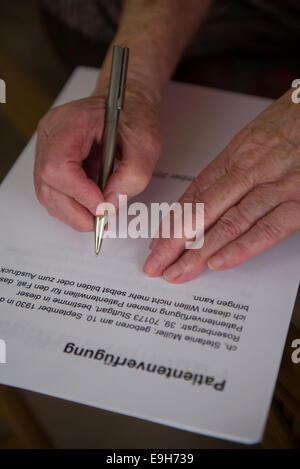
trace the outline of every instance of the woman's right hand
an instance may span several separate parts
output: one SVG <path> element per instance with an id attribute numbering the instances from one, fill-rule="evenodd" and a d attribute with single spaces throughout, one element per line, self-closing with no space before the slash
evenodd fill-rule
<path id="1" fill-rule="evenodd" d="M 51 110 L 43 117 L 38 126 L 38 133 L 34 177 L 35 190 L 39 201 L 46 208 L 50 215 L 57 218 L 77 231 L 92 231 L 98 205 L 104 202 L 112 203 L 118 208 L 118 194 L 127 195 L 129 199 L 143 191 L 150 180 L 161 150 L 161 138 L 159 118 L 159 106 L 142 94 L 133 93 L 128 89 L 126 95 L 125 110 L 120 113 L 118 152 L 119 165 L 110 178 L 103 194 L 95 182 L 101 156 L 101 144 L 104 126 L 105 106 L 105 99 L 99 95 L 68 103 Z"/>

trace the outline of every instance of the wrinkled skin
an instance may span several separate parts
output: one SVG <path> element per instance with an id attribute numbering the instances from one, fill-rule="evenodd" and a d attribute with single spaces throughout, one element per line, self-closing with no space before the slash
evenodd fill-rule
<path id="1" fill-rule="evenodd" d="M 118 209 L 118 194 L 127 195 L 129 199 L 143 191 L 151 178 L 153 171 L 161 150 L 161 138 L 157 111 L 150 101 L 147 105 L 143 96 L 143 107 L 140 103 L 141 97 L 128 93 L 126 104 L 126 111 L 122 112 L 120 117 L 118 151 L 119 165 L 105 188 L 105 193 L 101 192 L 95 181 L 101 154 L 101 142 L 104 124 L 105 106 L 105 100 L 98 97 L 92 97 L 72 102 L 54 109 L 47 113 L 39 123 L 34 176 L 35 190 L 40 203 L 45 206 L 50 215 L 59 219 L 74 229 L 83 232 L 93 230 L 93 218 L 97 213 L 97 206 L 105 201 L 114 204 Z"/>
<path id="2" fill-rule="evenodd" d="M 225 270 L 237 266 L 268 249 L 298 230 L 300 226 L 300 106 L 291 102 L 291 92 L 288 92 L 240 132 L 208 167 L 201 172 L 182 197 L 179 202 L 205 203 L 205 240 L 202 249 L 185 251 L 185 239 L 154 239 L 151 245 L 152 251 L 144 267 L 145 273 L 152 277 L 163 275 L 168 282 L 179 284 L 191 280 L 208 267 L 215 270 Z"/>
<path id="3" fill-rule="evenodd" d="M 185 239 L 154 239 L 151 244 L 151 253 L 144 266 L 144 272 L 151 277 L 163 276 L 167 281 L 177 284 L 191 280 L 208 267 L 217 270 L 226 270 L 239 265 L 254 256 L 270 248 L 300 228 L 300 105 L 292 103 L 290 90 L 241 131 L 212 163 L 202 171 L 181 198 L 180 202 L 205 203 L 205 240 L 202 249 L 185 251 Z M 145 103 L 145 96 L 128 94 L 125 112 L 121 113 L 118 148 L 119 167 L 111 177 L 103 195 L 93 179 L 97 171 L 96 164 L 99 160 L 104 119 L 104 99 L 95 97 L 73 102 L 50 111 L 39 124 L 34 178 L 37 197 L 52 216 L 56 217 L 76 230 L 89 231 L 93 229 L 93 218 L 96 214 L 98 205 L 104 201 L 117 204 L 118 194 L 126 195 L 130 198 L 142 192 L 150 180 L 161 149 L 161 138 L 158 107 L 150 101 Z"/>

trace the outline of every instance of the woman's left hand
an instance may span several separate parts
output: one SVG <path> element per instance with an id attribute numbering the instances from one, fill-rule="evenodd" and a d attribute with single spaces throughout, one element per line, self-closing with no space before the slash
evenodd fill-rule
<path id="1" fill-rule="evenodd" d="M 300 104 L 293 104 L 290 90 L 241 131 L 212 163 L 202 171 L 180 199 L 181 203 L 204 203 L 205 223 L 205 233 L 204 244 L 201 249 L 185 251 L 185 239 L 154 239 L 150 247 L 152 251 L 145 264 L 144 271 L 150 277 L 164 276 L 167 281 L 176 284 L 187 282 L 195 277 L 208 267 L 214 270 L 226 270 L 237 266 L 272 247 L 285 238 L 300 229 Z"/>

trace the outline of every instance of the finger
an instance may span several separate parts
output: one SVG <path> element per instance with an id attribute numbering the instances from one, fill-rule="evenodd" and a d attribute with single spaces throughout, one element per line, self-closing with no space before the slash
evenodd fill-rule
<path id="1" fill-rule="evenodd" d="M 300 228 L 300 203 L 292 201 L 283 203 L 266 216 L 262 218 L 245 234 L 222 249 L 210 259 L 209 264 L 210 268 L 217 270 L 226 270 L 237 266 L 251 258 L 265 251 L 295 232 Z"/>
<path id="2" fill-rule="evenodd" d="M 202 193 L 199 194 L 199 188 L 196 180 L 191 186 L 181 199 L 181 203 L 189 202 L 200 203 L 204 203 L 204 228 L 205 232 L 228 210 L 237 203 L 253 188 L 254 184 L 252 177 L 245 172 L 233 168 L 230 172 L 219 179 L 211 186 Z M 176 261 L 178 257 L 185 249 L 185 244 L 188 240 L 185 238 L 180 239 L 170 239 L 160 240 L 154 247 L 144 266 L 144 271 L 147 275 L 156 277 L 161 275 L 165 269 Z"/>
<path id="3" fill-rule="evenodd" d="M 215 182 L 226 174 L 226 166 L 225 162 L 226 154 L 224 150 L 221 155 L 214 160 L 205 168 L 201 172 L 196 179 L 193 184 L 191 184 L 180 200 L 183 203 L 187 203 L 192 202 L 198 198 L 200 198 L 202 193 L 214 184 Z M 150 249 L 153 250 L 161 242 L 163 250 L 165 248 L 163 240 L 160 235 L 162 231 L 162 224 L 161 222 L 158 232 L 157 237 L 152 240 L 150 245 Z M 173 245 L 183 246 L 183 240 L 174 239 L 174 243 L 170 240 Z"/>
<path id="4" fill-rule="evenodd" d="M 186 252 L 172 265 L 163 274 L 165 279 L 170 282 L 178 284 L 186 282 L 194 278 L 207 268 L 208 260 L 218 251 L 232 241 L 238 238 L 245 233 L 260 219 L 280 204 L 283 198 L 282 193 L 276 185 L 269 185 L 259 186 L 252 191 L 238 204 L 227 211 L 210 230 L 206 233 L 203 247 L 200 249 L 191 249 Z"/>
<path id="5" fill-rule="evenodd" d="M 94 143 L 99 137 L 99 129 L 90 128 L 88 132 L 83 129 L 64 129 L 55 133 L 54 137 L 48 138 L 44 135 L 38 137 L 36 149 L 35 178 L 35 182 L 38 187 L 44 183 L 67 195 L 75 200 L 95 215 L 97 206 L 104 200 L 103 196 L 97 185 L 92 179 L 88 178 L 82 167 L 83 161 L 87 158 L 93 147 Z M 99 126 L 101 128 L 101 120 Z"/>
<path id="6" fill-rule="evenodd" d="M 155 277 L 160 276 L 167 265 L 178 258 L 178 257 L 184 250 L 186 240 L 177 238 L 164 239 L 160 236 L 153 239 L 150 245 L 152 252 L 147 259 L 143 269 L 145 274 L 151 277 Z M 212 186 L 221 178 L 225 176 L 228 157 L 228 151 L 226 147 L 218 157 L 213 160 L 198 176 L 194 182 L 190 185 L 180 200 L 181 203 L 191 203 L 198 199 L 201 200 L 201 195 Z M 159 233 L 162 233 L 162 223 L 159 228 Z"/>
<path id="7" fill-rule="evenodd" d="M 120 143 L 118 164 L 114 172 L 110 178 L 104 190 L 105 201 L 113 204 L 118 210 L 119 206 L 119 194 L 126 195 L 130 199 L 143 191 L 147 186 L 151 178 L 161 150 L 160 141 L 152 141 L 143 145 L 138 145 L 131 140 L 126 140 L 126 136 L 123 136 L 122 142 Z"/>
<path id="8" fill-rule="evenodd" d="M 45 183 L 58 191 L 65 194 L 76 201 L 81 205 L 88 209 L 95 216 L 97 207 L 104 199 L 104 198 L 99 188 L 95 182 L 88 178 L 80 163 L 73 161 L 69 161 L 63 162 L 63 156 L 66 152 L 70 154 L 72 150 L 72 146 L 68 146 L 68 142 L 64 141 L 63 145 L 54 144 L 50 144 L 45 151 L 45 156 L 44 158 L 46 162 L 43 167 L 39 172 L 38 178 L 41 180 L 40 184 Z M 54 153 L 61 155 L 62 162 L 58 165 L 50 156 Z"/>
<path id="9" fill-rule="evenodd" d="M 62 221 L 76 231 L 85 232 L 89 232 L 93 230 L 94 222 L 94 218 L 89 211 L 73 199 L 66 195 L 56 190 L 45 184 L 44 184 L 37 195 L 40 202 L 47 210 L 50 215 Z"/>
<path id="10" fill-rule="evenodd" d="M 205 230 L 211 227 L 220 216 L 253 188 L 257 184 L 265 182 L 273 182 L 274 176 L 270 179 L 270 174 L 274 175 L 273 164 L 269 154 L 263 159 L 259 153 L 261 145 L 257 145 L 257 142 L 253 142 L 252 131 L 250 127 L 246 127 L 240 132 L 236 136 L 217 158 L 207 167 L 190 187 L 181 200 L 183 202 L 194 202 L 196 201 L 205 203 Z M 247 151 L 251 157 L 245 159 L 247 164 L 240 165 L 239 159 Z M 161 241 L 153 240 L 150 246 L 151 249 L 156 249 Z M 164 243 L 161 249 L 167 257 L 168 253 L 168 243 Z M 178 251 L 183 250 L 184 243 L 182 239 L 182 242 L 177 241 Z M 165 263 L 172 263 L 171 250 L 169 260 L 165 259 Z M 177 253 L 172 249 L 173 256 L 173 260 Z M 202 183 L 205 178 L 208 180 L 208 184 Z M 279 164 L 280 168 L 279 174 L 282 170 Z M 215 180 L 213 174 L 216 173 Z M 154 255 L 157 258 L 161 256 Z"/>

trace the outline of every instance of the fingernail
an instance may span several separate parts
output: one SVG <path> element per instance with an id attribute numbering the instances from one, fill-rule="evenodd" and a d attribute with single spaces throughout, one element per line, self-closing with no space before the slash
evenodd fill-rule
<path id="1" fill-rule="evenodd" d="M 214 270 L 219 270 L 224 266 L 225 260 L 223 256 L 221 255 L 219 255 L 214 257 L 208 261 L 208 265 L 209 269 Z"/>
<path id="2" fill-rule="evenodd" d="M 161 265 L 160 259 L 159 259 L 157 255 L 152 253 L 148 258 L 145 264 L 143 269 L 145 274 L 150 275 L 154 275 L 159 269 Z"/>
<path id="3" fill-rule="evenodd" d="M 183 268 L 180 263 L 181 262 L 177 262 L 166 270 L 163 275 L 166 280 L 168 281 L 172 281 L 176 279 L 181 276 L 183 272 Z"/>

